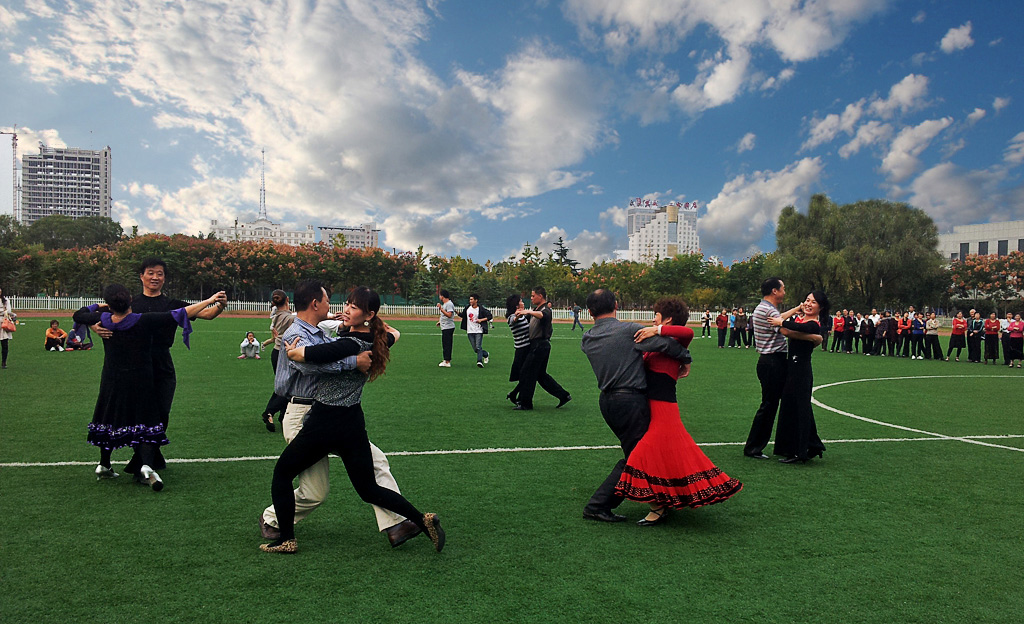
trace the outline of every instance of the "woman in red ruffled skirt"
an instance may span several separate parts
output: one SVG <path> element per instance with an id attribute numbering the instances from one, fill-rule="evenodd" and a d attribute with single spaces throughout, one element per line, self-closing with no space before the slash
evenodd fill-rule
<path id="1" fill-rule="evenodd" d="M 661 353 L 644 353 L 651 418 L 649 429 L 628 458 L 616 491 L 628 499 L 650 503 L 651 512 L 637 523 L 641 526 L 651 526 L 665 521 L 669 508 L 698 507 L 725 501 L 744 487 L 737 479 L 731 478 L 720 469 L 704 454 L 683 425 L 676 399 L 676 380 L 689 374 L 689 367 Z M 695 333 L 685 326 L 689 316 L 688 307 L 682 299 L 673 297 L 660 300 L 654 306 L 655 315 L 654 326 L 637 331 L 636 341 L 640 342 L 654 335 L 670 336 L 687 347 Z"/>

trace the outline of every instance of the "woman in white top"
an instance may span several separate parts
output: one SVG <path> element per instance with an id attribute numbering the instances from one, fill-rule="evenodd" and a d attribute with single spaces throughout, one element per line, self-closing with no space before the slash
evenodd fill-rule
<path id="1" fill-rule="evenodd" d="M 2 368 L 6 370 L 9 348 L 8 342 L 13 336 L 13 332 L 8 331 L 0 327 L 0 350 L 2 350 Z M 0 289 L 0 320 L 13 322 L 15 316 L 11 310 L 10 305 L 6 297 L 4 298 L 2 289 Z"/>

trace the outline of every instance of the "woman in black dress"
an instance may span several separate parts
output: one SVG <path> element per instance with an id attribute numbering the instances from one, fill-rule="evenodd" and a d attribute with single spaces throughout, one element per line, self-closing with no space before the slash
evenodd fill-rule
<path id="1" fill-rule="evenodd" d="M 529 325 L 530 317 L 515 314 L 516 310 L 521 310 L 525 307 L 522 298 L 519 294 L 513 294 L 506 299 L 506 318 L 513 337 L 515 351 L 510 371 L 509 381 L 517 383 L 511 392 L 507 394 L 507 398 L 514 404 L 518 404 L 519 382 L 521 369 L 529 349 Z"/>
<path id="2" fill-rule="evenodd" d="M 781 400 L 773 454 L 785 456 L 779 463 L 804 463 L 812 456 L 821 457 L 825 447 L 817 433 L 811 403 L 813 380 L 811 356 L 817 344 L 810 337 L 821 332 L 819 317 L 828 315 L 829 303 L 823 292 L 816 291 L 809 294 L 802 304 L 774 318 L 769 319 L 772 325 L 781 326 L 781 332 L 789 338 L 787 377 Z M 796 332 L 807 336 L 796 336 Z"/>
<path id="3" fill-rule="evenodd" d="M 422 514 L 399 493 L 375 483 L 372 457 L 360 400 L 363 386 L 383 374 L 390 356 L 390 347 L 399 339 L 400 333 L 383 322 L 377 314 L 380 307 L 379 295 L 367 288 L 361 287 L 352 291 L 345 305 L 343 321 L 345 331 L 336 341 L 313 346 L 296 347 L 298 340 L 283 345 L 287 350 L 287 356 L 303 370 L 303 363 L 320 364 L 336 361 L 368 350 L 372 351 L 372 364 L 367 374 L 354 370 L 320 375 L 313 404 L 299 433 L 284 450 L 275 467 L 272 483 L 272 496 L 280 528 L 280 538 L 269 544 L 260 544 L 261 551 L 275 553 L 293 553 L 297 551 L 293 519 L 295 503 L 292 481 L 300 473 L 331 453 L 342 458 L 353 486 L 362 500 L 405 516 L 429 536 L 439 553 L 446 542 L 439 517 L 432 513 Z"/>
<path id="4" fill-rule="evenodd" d="M 225 293 L 220 292 L 202 302 L 169 312 L 138 314 L 131 311 L 132 298 L 127 288 L 119 284 L 112 284 L 104 290 L 105 306 L 97 304 L 80 309 L 73 316 L 74 322 L 88 326 L 98 323 L 112 332 L 112 336 L 104 341 L 104 360 L 99 393 L 92 421 L 89 425 L 88 442 L 100 448 L 101 458 L 95 472 L 98 480 L 120 476 L 111 468 L 111 451 L 117 448 L 132 446 L 140 456 L 143 464 L 137 476 L 157 491 L 163 488 L 163 481 L 152 468 L 158 447 L 168 443 L 165 424 L 161 418 L 161 411 L 155 401 L 152 356 L 153 335 L 165 328 L 176 325 L 183 327 L 182 336 L 187 347 L 191 329 L 189 318 L 218 301 L 226 301 Z"/>

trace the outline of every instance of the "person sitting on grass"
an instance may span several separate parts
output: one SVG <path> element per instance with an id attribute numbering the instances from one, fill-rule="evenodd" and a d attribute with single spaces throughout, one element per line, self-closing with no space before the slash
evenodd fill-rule
<path id="1" fill-rule="evenodd" d="M 248 331 L 245 338 L 241 343 L 240 348 L 241 353 L 237 359 L 260 359 L 261 343 L 256 340 L 253 331 Z"/>
<path id="2" fill-rule="evenodd" d="M 59 328 L 59 322 L 56 320 L 51 320 L 49 328 L 45 333 L 45 349 L 48 351 L 64 351 L 65 340 L 68 334 Z"/>

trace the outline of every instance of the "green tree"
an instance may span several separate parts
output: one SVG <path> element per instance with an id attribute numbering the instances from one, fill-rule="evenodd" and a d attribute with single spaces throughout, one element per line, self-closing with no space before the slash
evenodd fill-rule
<path id="1" fill-rule="evenodd" d="M 119 224 L 106 217 L 85 217 L 76 219 L 63 215 L 49 215 L 33 223 L 24 230 L 23 239 L 30 244 L 42 244 L 45 250 L 74 248 L 116 244 L 123 237 L 123 230 Z"/>
<path id="2" fill-rule="evenodd" d="M 567 267 L 573 276 L 577 276 L 582 272 L 579 268 L 579 262 L 569 257 L 570 249 L 565 246 L 563 238 L 560 236 L 556 242 L 554 252 L 551 259 L 553 263 Z"/>

